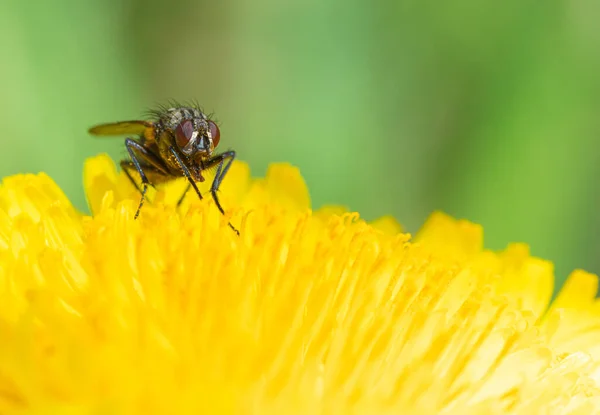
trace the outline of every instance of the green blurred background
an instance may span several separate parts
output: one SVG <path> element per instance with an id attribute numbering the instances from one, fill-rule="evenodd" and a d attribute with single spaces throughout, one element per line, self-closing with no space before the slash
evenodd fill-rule
<path id="1" fill-rule="evenodd" d="M 94 123 L 139 117 L 147 108 L 172 98 L 180 100 L 197 99 L 208 112 L 214 111 L 221 123 L 222 146 L 237 149 L 240 158 L 249 162 L 255 175 L 263 175 L 269 162 L 288 161 L 300 167 L 309 186 L 315 207 L 327 203 L 344 204 L 369 219 L 391 212 L 413 233 L 436 208 L 485 225 L 486 245 L 496 250 L 513 241 L 528 242 L 534 254 L 555 261 L 560 281 L 575 267 L 600 272 L 599 201 L 600 153 L 600 4 L 597 0 L 415 1 L 390 0 L 224 1 L 90 0 L 53 2 L 4 0 L 0 5 L 1 94 L 0 109 L 2 127 L 0 174 L 48 171 L 80 208 L 86 209 L 80 181 L 83 159 L 106 150 L 116 159 L 124 156 L 122 140 L 95 140 L 85 132 Z"/>

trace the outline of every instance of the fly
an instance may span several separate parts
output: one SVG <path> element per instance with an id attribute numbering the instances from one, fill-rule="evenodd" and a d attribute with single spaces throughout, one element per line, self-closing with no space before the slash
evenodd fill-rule
<path id="1" fill-rule="evenodd" d="M 216 172 L 210 190 L 213 199 L 220 212 L 226 215 L 218 198 L 218 190 L 236 155 L 232 150 L 217 154 L 213 153 L 220 141 L 220 131 L 216 123 L 210 119 L 196 106 L 176 106 L 171 108 L 161 108 L 151 112 L 153 120 L 136 120 L 102 124 L 90 128 L 89 133 L 100 136 L 137 135 L 136 138 L 126 138 L 124 143 L 131 160 L 122 160 L 119 164 L 129 179 L 142 195 L 134 219 L 138 217 L 146 196 L 148 186 L 164 183 L 185 176 L 189 183 L 178 203 L 180 205 L 191 186 L 201 200 L 203 197 L 195 182 L 205 182 L 203 173 L 216 166 Z M 132 175 L 134 169 L 140 175 L 142 183 L 141 190 Z M 229 222 L 228 224 L 239 236 L 239 231 Z"/>

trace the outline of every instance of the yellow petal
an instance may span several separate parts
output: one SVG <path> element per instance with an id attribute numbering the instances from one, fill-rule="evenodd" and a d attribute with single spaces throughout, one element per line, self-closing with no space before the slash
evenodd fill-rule
<path id="1" fill-rule="evenodd" d="M 298 169 L 287 163 L 280 163 L 270 165 L 267 171 L 266 178 L 254 180 L 245 198 L 244 205 L 248 208 L 254 207 L 276 202 L 278 205 L 286 207 L 287 209 L 304 211 L 310 208 L 310 199 L 307 187 Z"/>
<path id="2" fill-rule="evenodd" d="M 566 352 L 574 350 L 584 350 L 596 358 L 600 358 L 600 303 L 596 298 L 598 286 L 598 276 L 581 270 L 576 270 L 569 277 L 551 306 L 543 326 L 550 338 L 550 343 L 560 352 Z"/>
<path id="3" fill-rule="evenodd" d="M 529 246 L 522 244 L 512 244 L 504 251 L 499 254 L 500 262 L 498 272 L 502 275 L 498 280 L 499 293 L 508 294 L 517 301 L 522 309 L 531 310 L 538 319 L 543 315 L 549 304 L 553 290 L 554 279 L 553 264 L 544 260 L 530 256 Z"/>
<path id="4" fill-rule="evenodd" d="M 394 235 L 398 234 L 402 232 L 402 227 L 396 219 L 391 216 L 384 216 L 382 217 L 370 222 L 371 226 L 385 233 L 390 235 Z"/>
<path id="5" fill-rule="evenodd" d="M 460 259 L 474 255 L 482 251 L 483 247 L 483 231 L 481 226 L 464 220 L 456 220 L 447 215 L 440 212 L 435 212 L 430 217 L 415 237 L 415 242 L 423 243 L 435 249 L 437 255 L 445 255 L 448 257 Z"/>

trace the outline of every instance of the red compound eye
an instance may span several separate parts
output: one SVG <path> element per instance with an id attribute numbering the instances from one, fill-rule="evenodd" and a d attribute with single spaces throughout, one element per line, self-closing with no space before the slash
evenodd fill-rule
<path id="1" fill-rule="evenodd" d="M 218 127 L 214 122 L 209 120 L 208 122 L 212 138 L 214 148 L 215 147 L 217 147 L 219 143 L 220 139 L 220 131 Z"/>
<path id="2" fill-rule="evenodd" d="M 181 148 L 185 147 L 189 142 L 192 137 L 194 130 L 193 124 L 191 120 L 184 120 L 176 127 L 175 132 L 175 136 L 177 145 Z"/>

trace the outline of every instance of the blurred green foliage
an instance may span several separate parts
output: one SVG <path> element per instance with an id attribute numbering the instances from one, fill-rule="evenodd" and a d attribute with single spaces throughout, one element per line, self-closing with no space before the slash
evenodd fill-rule
<path id="1" fill-rule="evenodd" d="M 300 167 L 309 185 L 315 207 L 325 203 L 344 204 L 368 218 L 392 213 L 413 233 L 434 209 L 484 224 L 487 246 L 498 250 L 514 240 L 530 243 L 533 254 L 554 260 L 560 281 L 576 266 L 600 272 L 600 239 L 598 235 L 600 110 L 600 3 L 594 0 L 568 0 L 483 2 L 475 0 L 433 1 L 316 0 L 280 2 L 266 0 L 194 1 L 127 0 L 32 2 L 7 1 L 0 3 L 1 80 L 0 110 L 3 129 L 0 174 L 47 171 L 82 209 L 86 209 L 81 186 L 81 169 L 84 158 L 107 150 L 116 159 L 124 156 L 122 140 L 100 140 L 89 137 L 85 130 L 94 123 L 137 118 L 148 108 L 172 98 L 180 100 L 197 99 L 221 121 L 222 146 L 234 148 L 259 176 L 271 161 L 288 161 Z"/>

